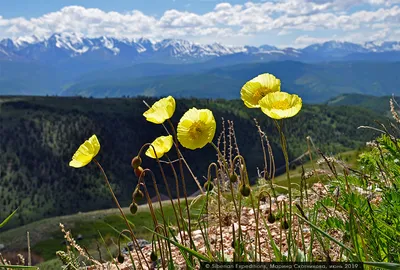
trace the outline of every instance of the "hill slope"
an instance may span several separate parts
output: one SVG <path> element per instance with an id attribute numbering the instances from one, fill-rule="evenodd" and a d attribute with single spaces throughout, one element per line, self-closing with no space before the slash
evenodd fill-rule
<path id="1" fill-rule="evenodd" d="M 105 169 L 123 206 L 129 205 L 136 178 L 133 174 L 130 164 L 132 157 L 136 155 L 142 145 L 165 133 L 162 127 L 146 122 L 142 115 L 146 108 L 141 99 L 99 99 L 44 97 L 0 97 L 0 177 L 0 220 L 19 205 L 20 210 L 10 227 L 46 217 L 112 207 L 113 204 L 99 172 L 93 163 L 81 169 L 74 169 L 68 166 L 71 156 L 82 142 L 94 133 L 98 136 L 102 146 L 98 159 Z M 380 115 L 364 109 L 343 106 L 331 107 L 320 105 L 306 105 L 298 116 L 285 122 L 291 159 L 306 151 L 305 138 L 310 135 L 325 152 L 334 153 L 358 147 L 376 135 L 369 131 L 357 130 L 357 126 L 371 124 L 374 119 L 385 121 Z M 222 117 L 235 121 L 236 134 L 241 153 L 245 156 L 251 176 L 255 178 L 257 167 L 263 167 L 262 152 L 253 119 L 257 118 L 272 142 L 277 168 L 283 164 L 282 154 L 277 147 L 279 139 L 272 121 L 258 110 L 247 109 L 240 100 L 224 101 L 187 99 L 177 101 L 177 109 L 172 120 L 176 124 L 183 113 L 193 106 L 212 109 L 220 132 Z M 182 151 L 197 176 L 202 182 L 209 163 L 215 160 L 216 155 L 212 147 L 207 146 L 203 149 L 195 151 Z M 166 192 L 154 161 L 144 158 L 144 166 L 154 169 L 161 192 Z M 196 192 L 197 188 L 191 178 L 187 176 L 188 193 Z M 166 167 L 166 175 L 173 175 Z M 174 159 L 174 151 L 169 155 Z M 155 101 L 146 99 L 150 104 Z M 150 186 L 150 192 L 154 192 Z"/>
<path id="2" fill-rule="evenodd" d="M 396 86 L 400 84 L 398 73 L 400 69 L 400 62 L 390 63 L 358 62 L 341 62 L 314 64 L 308 64 L 290 61 L 276 62 L 237 65 L 218 68 L 206 71 L 200 71 L 205 65 L 194 65 L 183 66 L 180 71 L 176 66 L 171 66 L 169 73 L 160 74 L 158 68 L 153 75 L 149 65 L 141 70 L 142 77 L 135 77 L 138 69 L 134 67 L 117 70 L 104 74 L 104 72 L 82 77 L 77 83 L 71 85 L 61 92 L 62 95 L 73 96 L 78 95 L 82 96 L 109 97 L 147 95 L 145 96 L 160 96 L 172 94 L 179 97 L 218 98 L 236 99 L 240 97 L 239 92 L 244 83 L 259 74 L 264 73 L 272 73 L 283 81 L 283 90 L 301 95 L 305 102 L 310 103 L 324 102 L 331 98 L 344 93 L 352 93 L 367 94 L 377 96 L 390 95 L 399 91 Z M 185 74 L 185 67 L 195 73 Z M 147 70 L 147 78 L 144 70 Z M 165 65 L 166 70 L 170 69 Z"/>
<path id="3" fill-rule="evenodd" d="M 344 94 L 333 98 L 326 102 L 327 105 L 332 106 L 341 106 L 345 105 L 352 106 L 357 106 L 361 107 L 383 114 L 389 114 L 390 109 L 389 102 L 391 96 L 385 96 L 379 97 L 367 95 L 357 94 Z M 396 97 L 394 98 L 399 104 L 400 98 Z"/>

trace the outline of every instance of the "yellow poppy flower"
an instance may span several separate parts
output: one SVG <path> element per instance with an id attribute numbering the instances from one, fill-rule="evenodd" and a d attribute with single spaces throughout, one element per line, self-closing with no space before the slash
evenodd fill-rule
<path id="1" fill-rule="evenodd" d="M 270 117 L 274 119 L 290 118 L 297 114 L 301 110 L 302 106 L 302 99 L 298 96 L 293 94 L 293 95 L 283 92 L 275 92 L 267 95 L 262 99 L 261 99 L 259 103 L 263 112 Z"/>
<path id="2" fill-rule="evenodd" d="M 249 81 L 242 87 L 241 92 L 241 99 L 243 100 L 245 105 L 249 108 L 260 108 L 259 101 L 269 93 L 275 92 L 279 92 L 281 84 L 280 80 L 275 77 L 275 76 L 271 74 L 266 73 L 258 76 Z"/>
<path id="3" fill-rule="evenodd" d="M 160 158 L 166 153 L 170 150 L 173 144 L 173 137 L 170 135 L 166 136 L 161 136 L 155 139 L 151 144 L 152 146 L 149 147 L 145 154 L 147 156 L 154 159 Z M 154 152 L 155 149 L 156 155 Z"/>
<path id="4" fill-rule="evenodd" d="M 213 115 L 211 111 L 207 109 L 203 109 L 191 108 L 184 114 L 178 124 L 177 131 L 177 136 L 180 143 L 185 147 L 192 150 L 204 147 L 208 143 L 212 141 L 214 137 L 216 129 L 216 122 Z"/>
<path id="5" fill-rule="evenodd" d="M 163 98 L 161 99 L 156 102 L 145 112 L 143 114 L 147 121 L 157 124 L 162 124 L 166 120 L 171 118 L 174 113 L 176 106 L 175 99 L 171 96 L 167 96 L 169 97 Z"/>
<path id="6" fill-rule="evenodd" d="M 88 164 L 98 153 L 100 149 L 100 144 L 98 140 L 96 135 L 93 135 L 81 145 L 80 146 L 73 156 L 71 162 L 70 160 L 69 166 L 73 167 L 78 168 L 82 167 Z"/>

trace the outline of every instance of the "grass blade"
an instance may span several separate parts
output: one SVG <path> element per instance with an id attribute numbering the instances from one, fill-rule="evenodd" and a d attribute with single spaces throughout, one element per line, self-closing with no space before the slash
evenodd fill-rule
<path id="1" fill-rule="evenodd" d="M 29 266 L 13 265 L 0 265 L 0 268 L 13 269 L 38 269 L 37 267 L 33 266 Z"/>
<path id="2" fill-rule="evenodd" d="M 328 238 L 330 240 L 334 242 L 349 252 L 351 256 L 356 257 L 358 260 L 356 253 L 355 255 L 354 251 L 347 247 L 342 243 L 337 240 L 325 232 L 321 229 L 310 222 L 302 217 L 302 216 L 296 213 L 296 216 L 308 224 L 313 228 L 319 232 L 324 236 Z"/>
<path id="3" fill-rule="evenodd" d="M 0 229 L 5 226 L 8 222 L 15 214 L 19 208 L 18 208 L 12 212 L 0 225 Z"/>
<path id="4" fill-rule="evenodd" d="M 211 262 L 211 260 L 207 257 L 198 252 L 186 247 L 183 245 L 162 235 L 146 227 L 144 227 L 148 230 L 158 236 L 164 239 L 172 244 L 185 251 L 192 255 L 200 260 L 207 262 Z"/>
<path id="5" fill-rule="evenodd" d="M 368 265 L 374 267 L 385 269 L 394 270 L 399 270 L 400 268 L 400 264 L 396 263 L 392 263 L 376 262 L 364 262 L 363 261 L 364 265 Z"/>

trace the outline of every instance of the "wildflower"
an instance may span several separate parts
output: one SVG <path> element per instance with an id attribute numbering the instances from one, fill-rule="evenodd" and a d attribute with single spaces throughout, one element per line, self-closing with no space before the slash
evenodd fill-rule
<path id="1" fill-rule="evenodd" d="M 150 109 L 143 113 L 143 115 L 146 119 L 148 121 L 156 124 L 160 124 L 164 123 L 164 121 L 171 118 L 175 111 L 176 106 L 175 99 L 171 96 L 167 96 L 169 97 L 163 98 L 153 104 Z"/>
<path id="2" fill-rule="evenodd" d="M 290 118 L 297 114 L 301 110 L 302 106 L 302 100 L 299 96 L 290 94 L 283 92 L 275 92 L 267 95 L 260 100 L 259 104 L 263 112 L 268 116 L 274 119 Z"/>
<path id="3" fill-rule="evenodd" d="M 170 135 L 166 136 L 161 136 L 155 139 L 151 144 L 145 154 L 149 157 L 155 159 L 160 158 L 166 153 L 170 150 L 173 144 L 173 137 Z"/>
<path id="4" fill-rule="evenodd" d="M 204 147 L 208 143 L 212 142 L 215 134 L 216 128 L 216 122 L 214 118 L 213 114 L 210 110 L 206 109 L 202 109 L 192 108 L 187 111 L 182 117 L 178 124 L 177 131 L 177 136 L 179 141 L 182 145 L 187 148 L 193 150 Z"/>
<path id="5" fill-rule="evenodd" d="M 258 76 L 249 81 L 242 87 L 241 92 L 241 99 L 243 100 L 245 105 L 249 108 L 260 108 L 259 102 L 263 97 L 270 93 L 275 92 L 280 92 L 281 81 L 271 74 L 266 73 Z"/>
<path id="6" fill-rule="evenodd" d="M 98 140 L 96 135 L 93 135 L 81 145 L 80 146 L 73 156 L 71 162 L 70 160 L 69 166 L 73 167 L 78 168 L 85 166 L 97 155 L 100 149 L 100 144 Z"/>

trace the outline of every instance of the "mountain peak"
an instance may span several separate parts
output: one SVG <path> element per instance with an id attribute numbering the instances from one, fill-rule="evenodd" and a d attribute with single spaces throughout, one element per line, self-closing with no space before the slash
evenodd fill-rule
<path id="1" fill-rule="evenodd" d="M 205 61 L 217 57 L 228 56 L 232 59 L 243 59 L 238 61 L 277 61 L 281 60 L 314 61 L 339 60 L 355 54 L 362 54 L 385 52 L 400 52 L 400 42 L 393 41 L 383 42 L 367 42 L 363 45 L 344 41 L 337 41 L 333 40 L 310 45 L 302 49 L 286 48 L 281 49 L 271 45 L 249 46 L 229 46 L 216 42 L 209 44 L 202 44 L 182 39 L 166 39 L 155 41 L 143 37 L 134 39 L 112 37 L 108 36 L 86 37 L 80 33 L 55 33 L 46 39 L 40 39 L 35 36 L 0 40 L 0 47 L 1 51 L 0 58 L 9 60 L 18 59 L 37 61 L 45 60 L 56 63 L 69 57 L 76 57 L 86 55 L 92 60 L 97 59 L 111 61 L 112 57 L 116 57 L 118 61 L 133 63 L 151 61 L 181 63 Z M 356 57 L 363 60 L 363 55 Z M 244 60 L 247 56 L 248 60 Z M 388 57 L 384 59 L 392 59 Z"/>

